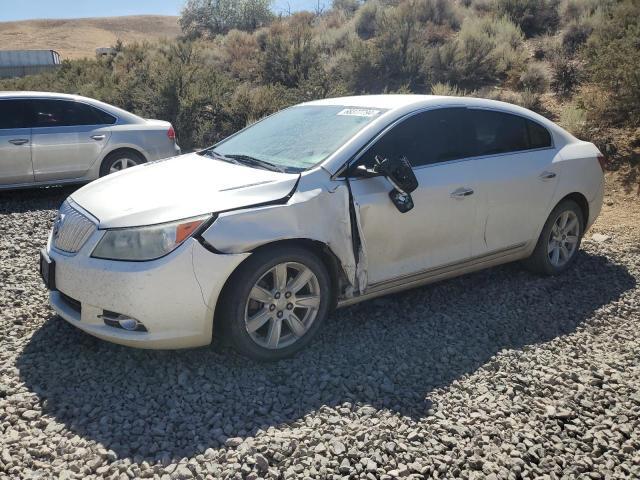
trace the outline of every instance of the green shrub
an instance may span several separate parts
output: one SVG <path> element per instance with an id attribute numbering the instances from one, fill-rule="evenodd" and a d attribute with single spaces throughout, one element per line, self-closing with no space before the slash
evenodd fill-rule
<path id="1" fill-rule="evenodd" d="M 357 34 L 361 39 L 366 40 L 371 38 L 376 35 L 378 27 L 378 20 L 379 14 L 382 10 L 382 8 L 376 0 L 370 0 L 363 5 L 357 12 L 355 23 L 355 29 Z"/>
<path id="2" fill-rule="evenodd" d="M 585 46 L 582 58 L 586 63 L 586 69 L 589 81 L 596 84 L 609 95 L 608 108 L 604 115 L 598 115 L 602 122 L 605 117 L 612 123 L 634 126 L 640 126 L 640 1 L 627 0 L 619 3 L 607 10 L 601 22 L 594 25 L 594 31 Z"/>
<path id="3" fill-rule="evenodd" d="M 270 9 L 271 0 L 188 0 L 183 8 L 179 22 L 185 37 L 189 38 L 212 37 L 218 34 L 225 33 L 233 29 L 253 31 L 269 23 L 273 16 Z"/>
<path id="4" fill-rule="evenodd" d="M 511 22 L 505 18 L 495 19 L 486 17 L 478 19 L 468 18 L 463 24 L 461 29 L 455 38 L 433 52 L 429 60 L 427 67 L 432 83 L 442 82 L 456 85 L 468 89 L 474 89 L 503 80 L 518 78 L 524 66 L 527 56 L 524 44 L 522 32 Z"/>
<path id="5" fill-rule="evenodd" d="M 518 104 L 524 108 L 534 111 L 538 111 L 540 107 L 540 93 L 527 89 L 516 95 L 514 103 Z"/>
<path id="6" fill-rule="evenodd" d="M 592 27 L 585 23 L 572 22 L 567 26 L 562 35 L 562 43 L 564 51 L 570 56 L 574 55 L 577 51 L 588 39 L 592 31 Z"/>
<path id="7" fill-rule="evenodd" d="M 282 22 L 272 25 L 265 39 L 264 56 L 264 62 L 262 72 L 264 83 L 278 83 L 290 87 L 296 87 L 316 70 L 321 69 L 318 46 L 314 44 L 312 27 L 313 15 L 307 12 L 303 12 L 292 16 L 286 24 Z"/>
<path id="8" fill-rule="evenodd" d="M 494 45 L 490 37 L 485 33 L 465 33 L 461 31 L 457 38 L 452 41 L 433 51 L 428 63 L 429 78 L 436 83 L 440 82 L 458 85 L 464 88 L 473 88 L 495 82 L 497 75 L 497 62 L 493 53 Z"/>
<path id="9" fill-rule="evenodd" d="M 350 16 L 356 12 L 360 6 L 360 0 L 332 0 L 332 8 L 335 10 L 339 10 L 345 13 Z"/>
<path id="10" fill-rule="evenodd" d="M 560 114 L 559 123 L 560 125 L 575 136 L 583 136 L 586 124 L 586 114 L 585 110 L 579 107 L 573 102 L 562 107 Z"/>
<path id="11" fill-rule="evenodd" d="M 570 96 L 576 90 L 582 79 L 583 75 L 582 70 L 578 62 L 570 59 L 564 56 L 557 56 L 552 62 L 552 77 L 551 86 L 554 92 L 561 96 Z"/>
<path id="12" fill-rule="evenodd" d="M 453 3 L 447 0 L 410 0 L 409 3 L 411 9 L 414 13 L 416 20 L 421 23 L 432 23 L 438 25 L 447 25 L 453 28 L 459 28 L 460 24 L 460 20 L 457 13 L 453 7 Z"/>
<path id="13" fill-rule="evenodd" d="M 445 83 L 437 83 L 431 86 L 431 94 L 439 96 L 466 96 L 469 94 L 464 90 L 462 90 L 455 86 Z"/>
<path id="14" fill-rule="evenodd" d="M 558 4 L 560 0 L 495 0 L 495 8 L 498 15 L 501 16 L 505 15 L 511 19 L 515 24 L 519 25 L 522 30 L 527 37 L 531 37 L 542 33 L 555 31 L 559 23 Z"/>
<path id="15" fill-rule="evenodd" d="M 526 90 L 537 93 L 545 93 L 549 85 L 547 73 L 543 65 L 539 63 L 530 63 L 525 70 L 520 76 L 519 81 L 519 86 L 522 90 Z"/>

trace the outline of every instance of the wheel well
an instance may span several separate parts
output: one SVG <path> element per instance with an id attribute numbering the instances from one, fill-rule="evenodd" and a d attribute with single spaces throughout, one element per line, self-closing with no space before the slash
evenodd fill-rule
<path id="1" fill-rule="evenodd" d="M 584 219 L 585 224 L 584 227 L 588 224 L 589 220 L 589 204 L 585 196 L 578 192 L 574 192 L 567 195 L 561 199 L 559 203 L 565 200 L 571 200 L 578 204 L 582 212 Z"/>
<path id="2" fill-rule="evenodd" d="M 251 251 L 253 253 L 276 246 L 287 245 L 293 245 L 304 248 L 316 254 L 324 264 L 329 274 L 332 288 L 331 311 L 336 307 L 340 289 L 343 284 L 348 283 L 347 277 L 342 268 L 338 258 L 327 245 L 319 241 L 308 239 L 288 239 L 271 242 L 260 246 Z M 214 338 L 216 330 L 219 326 L 221 306 L 226 295 L 227 288 L 234 273 L 243 265 L 244 261 L 239 264 L 231 275 L 227 279 L 221 291 L 215 306 L 213 324 Z"/>

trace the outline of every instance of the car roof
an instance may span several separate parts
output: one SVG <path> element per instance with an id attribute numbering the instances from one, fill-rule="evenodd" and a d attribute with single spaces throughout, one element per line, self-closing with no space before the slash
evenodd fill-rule
<path id="1" fill-rule="evenodd" d="M 67 94 L 61 93 L 47 92 L 29 91 L 4 91 L 0 93 L 0 98 L 50 98 L 81 99 L 92 100 L 87 98 L 76 95 Z"/>
<path id="2" fill-rule="evenodd" d="M 410 94 L 383 94 L 377 95 L 347 96 L 311 101 L 299 105 L 338 106 L 377 109 L 387 110 L 385 117 L 393 116 L 397 117 L 416 110 L 434 107 L 462 107 L 492 109 L 525 117 L 538 122 L 569 140 L 573 138 L 570 134 L 548 119 L 537 113 L 517 105 L 505 102 L 483 98 Z"/>
<path id="3" fill-rule="evenodd" d="M 139 123 L 144 122 L 144 119 L 132 113 L 122 109 L 95 99 L 78 95 L 50 92 L 26 91 L 4 91 L 0 93 L 0 99 L 52 99 L 61 100 L 80 101 L 97 107 L 115 116 L 124 123 Z"/>
<path id="4" fill-rule="evenodd" d="M 385 110 L 382 114 L 361 130 L 346 144 L 323 163 L 322 167 L 333 174 L 341 168 L 344 163 L 344 158 L 353 155 L 384 128 L 407 115 L 423 109 L 455 107 L 489 109 L 517 115 L 533 120 L 547 127 L 552 133 L 555 142 L 565 143 L 577 140 L 573 136 L 548 119 L 532 111 L 516 105 L 499 101 L 480 98 L 410 94 L 384 94 L 382 95 L 370 95 L 339 97 L 312 101 L 300 104 L 299 106 L 335 106 Z"/>
<path id="5" fill-rule="evenodd" d="M 319 105 L 385 109 L 386 110 L 410 110 L 414 108 L 427 108 L 431 106 L 463 106 L 481 108 L 497 109 L 531 117 L 541 117 L 534 112 L 516 105 L 500 101 L 481 98 L 414 94 L 382 94 L 376 95 L 347 96 L 311 101 L 300 105 Z"/>

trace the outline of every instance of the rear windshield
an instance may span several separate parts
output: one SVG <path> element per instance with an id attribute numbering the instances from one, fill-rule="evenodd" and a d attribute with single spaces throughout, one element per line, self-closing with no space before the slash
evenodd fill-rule
<path id="1" fill-rule="evenodd" d="M 249 127 L 215 146 L 215 151 L 226 156 L 243 155 L 266 161 L 291 172 L 300 172 L 313 167 L 327 158 L 365 126 L 380 116 L 385 110 L 381 109 L 340 106 L 319 106 L 295 106 L 279 112 Z"/>

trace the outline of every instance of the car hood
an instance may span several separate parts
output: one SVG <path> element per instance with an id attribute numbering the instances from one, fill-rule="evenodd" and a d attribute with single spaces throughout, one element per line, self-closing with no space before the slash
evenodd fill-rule
<path id="1" fill-rule="evenodd" d="M 72 194 L 70 199 L 99 220 L 99 228 L 116 228 L 149 225 L 255 205 L 284 198 L 292 192 L 299 178 L 299 174 L 282 173 L 228 163 L 193 153 L 145 164 L 106 176 L 87 185 Z"/>

